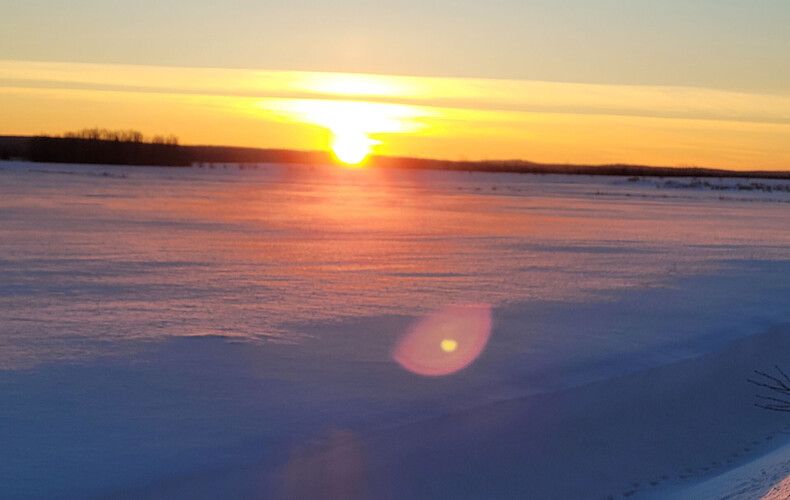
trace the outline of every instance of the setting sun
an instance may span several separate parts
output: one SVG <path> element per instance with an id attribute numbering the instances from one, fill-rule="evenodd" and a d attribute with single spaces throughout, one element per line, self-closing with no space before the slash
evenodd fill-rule
<path id="1" fill-rule="evenodd" d="M 379 142 L 369 138 L 364 133 L 356 132 L 334 134 L 330 147 L 336 158 L 341 162 L 350 165 L 358 165 L 362 163 L 371 152 L 371 147 Z"/>
<path id="2" fill-rule="evenodd" d="M 373 147 L 382 144 L 382 140 L 372 139 L 369 135 L 384 136 L 395 134 L 413 134 L 421 132 L 426 126 L 422 120 L 428 117 L 438 116 L 438 112 L 421 106 L 337 99 L 265 99 L 257 102 L 256 107 L 270 115 L 277 116 L 287 121 L 309 124 L 324 128 L 332 135 L 328 147 L 340 162 L 351 165 L 359 165 L 373 152 Z"/>

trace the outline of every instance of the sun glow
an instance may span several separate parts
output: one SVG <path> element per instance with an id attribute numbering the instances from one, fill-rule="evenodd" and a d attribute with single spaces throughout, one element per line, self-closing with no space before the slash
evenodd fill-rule
<path id="1" fill-rule="evenodd" d="M 427 126 L 420 118 L 435 116 L 436 112 L 424 107 L 389 103 L 332 99 L 268 99 L 257 102 L 257 107 L 273 115 L 278 116 L 286 120 L 320 126 L 328 130 L 332 134 L 328 146 L 340 162 L 352 165 L 361 164 L 382 141 L 371 138 L 371 134 L 378 136 L 389 134 L 413 134 L 421 131 Z M 334 85 L 339 85 L 335 80 Z"/>
<path id="2" fill-rule="evenodd" d="M 328 95 L 345 96 L 355 96 L 406 97 L 421 97 L 424 93 L 424 85 L 419 78 L 396 76 L 338 73 L 327 73 L 293 72 L 291 86 L 297 90 Z"/>
<path id="3" fill-rule="evenodd" d="M 623 85 L 492 79 L 447 78 L 280 71 L 92 64 L 0 60 L 0 109 L 16 119 L 2 124 L 6 135 L 59 134 L 91 124 L 113 128 L 132 128 L 143 131 L 173 131 L 186 143 L 317 150 L 331 148 L 334 140 L 343 145 L 335 155 L 343 158 L 360 157 L 365 142 L 368 154 L 456 159 L 517 158 L 546 163 L 622 163 L 711 166 L 739 170 L 786 170 L 790 147 L 790 94 L 679 86 Z"/>
<path id="4" fill-rule="evenodd" d="M 358 133 L 353 132 L 349 133 L 343 133 L 339 135 L 334 135 L 330 147 L 337 159 L 341 162 L 350 165 L 358 165 L 362 163 L 372 151 L 372 146 L 380 143 L 380 141 L 373 140 L 369 138 L 363 133 Z"/>

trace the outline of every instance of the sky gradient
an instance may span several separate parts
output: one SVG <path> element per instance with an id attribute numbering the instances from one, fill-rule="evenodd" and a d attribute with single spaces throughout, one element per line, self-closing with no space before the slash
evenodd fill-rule
<path id="1" fill-rule="evenodd" d="M 136 128 L 147 134 L 176 134 L 182 142 L 323 150 L 337 135 L 368 137 L 375 153 L 458 159 L 524 159 L 549 162 L 611 163 L 622 162 L 677 166 L 695 165 L 739 169 L 790 169 L 790 71 L 785 50 L 790 46 L 790 3 L 783 1 L 578 1 L 550 2 L 497 0 L 489 3 L 409 2 L 387 5 L 354 1 L 269 3 L 237 0 L 220 5 L 206 1 L 0 1 L 4 15 L 0 21 L 0 134 L 60 133 L 85 127 Z"/>

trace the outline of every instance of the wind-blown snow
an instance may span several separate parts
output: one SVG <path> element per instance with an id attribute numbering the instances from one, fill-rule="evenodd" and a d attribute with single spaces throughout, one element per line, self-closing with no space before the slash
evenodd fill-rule
<path id="1" fill-rule="evenodd" d="M 345 169 L 270 165 L 177 169 L 4 163 L 0 169 L 0 484 L 9 499 L 82 498 L 360 498 L 674 498 L 693 487 L 720 492 L 723 478 L 790 441 L 784 434 L 789 418 L 753 407 L 755 388 L 744 382 L 753 371 L 784 363 L 790 344 L 790 280 L 790 197 L 782 181 L 763 181 L 772 189 L 739 189 L 752 181 L 733 179 L 704 184 L 606 178 Z M 423 316 L 452 304 L 487 304 L 493 308 L 493 331 L 484 352 L 468 368 L 447 377 L 423 377 L 404 370 L 390 357 L 398 339 Z M 746 498 L 758 498 L 775 483 L 759 480 Z M 785 471 L 775 459 L 772 471 Z"/>

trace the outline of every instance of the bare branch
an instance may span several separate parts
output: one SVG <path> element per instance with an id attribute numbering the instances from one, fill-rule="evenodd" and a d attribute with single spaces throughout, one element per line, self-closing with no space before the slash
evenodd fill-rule
<path id="1" fill-rule="evenodd" d="M 755 374 L 756 373 L 764 377 L 774 381 L 780 387 L 785 390 L 790 391 L 790 387 L 787 386 L 783 381 L 778 378 L 773 376 L 766 373 L 755 370 Z"/>
<path id="2" fill-rule="evenodd" d="M 783 371 L 781 369 L 778 365 L 775 365 L 776 370 L 782 375 L 787 382 L 789 385 L 790 383 L 790 379 L 787 374 Z"/>
<path id="3" fill-rule="evenodd" d="M 790 412 L 790 378 L 780 367 L 775 365 L 775 368 L 782 378 L 780 378 L 758 370 L 753 371 L 765 380 L 761 380 L 747 379 L 747 382 L 768 390 L 780 396 L 781 397 L 768 396 L 757 393 L 756 398 L 770 402 L 765 404 L 755 403 L 755 406 L 767 410 L 785 412 Z"/>

